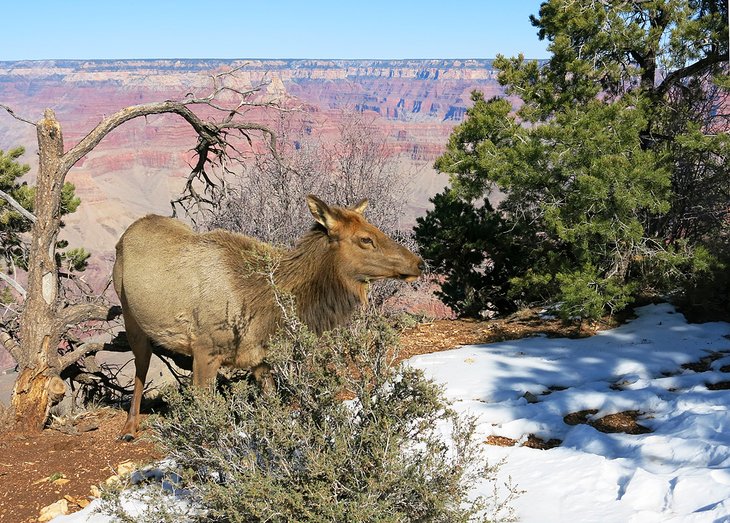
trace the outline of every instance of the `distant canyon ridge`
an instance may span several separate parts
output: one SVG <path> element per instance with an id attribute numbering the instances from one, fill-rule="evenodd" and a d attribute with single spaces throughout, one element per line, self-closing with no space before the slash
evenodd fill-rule
<path id="1" fill-rule="evenodd" d="M 488 97 L 502 93 L 490 59 L 454 60 L 179 60 L 69 61 L 65 60 L 0 62 L 0 102 L 12 108 L 16 114 L 30 121 L 39 121 L 45 108 L 53 108 L 62 125 L 67 150 L 90 131 L 103 117 L 132 104 L 182 98 L 189 92 L 204 92 L 212 74 L 239 67 L 238 75 L 269 79 L 268 89 L 297 102 L 314 117 L 311 133 L 326 140 L 333 136 L 340 120 L 351 111 L 367 116 L 386 138 L 389 149 L 413 180 L 405 225 L 409 225 L 428 208 L 428 198 L 445 187 L 449 178 L 432 170 L 433 160 L 443 151 L 452 128 L 464 119 L 472 90 L 480 90 Z M 82 203 L 77 212 L 65 219 L 67 225 L 62 234 L 72 245 L 83 246 L 93 253 L 87 278 L 97 286 L 110 276 L 114 245 L 123 231 L 134 219 L 151 212 L 170 214 L 170 198 L 179 193 L 190 170 L 191 149 L 195 144 L 195 135 L 178 116 L 166 115 L 130 121 L 113 132 L 69 172 L 68 181 L 74 183 Z M 27 151 L 22 160 L 36 169 L 37 155 L 35 129 L 2 111 L 0 115 L 0 150 L 22 145 Z"/>

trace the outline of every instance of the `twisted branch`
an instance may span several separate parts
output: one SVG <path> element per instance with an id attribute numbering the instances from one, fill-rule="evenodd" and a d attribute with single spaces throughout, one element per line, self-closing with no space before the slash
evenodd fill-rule
<path id="1" fill-rule="evenodd" d="M 15 113 L 12 108 L 4 104 L 0 104 L 0 108 L 4 109 L 6 111 L 14 118 L 20 121 L 33 126 L 36 127 L 36 123 L 34 122 L 19 116 L 15 114 Z"/>

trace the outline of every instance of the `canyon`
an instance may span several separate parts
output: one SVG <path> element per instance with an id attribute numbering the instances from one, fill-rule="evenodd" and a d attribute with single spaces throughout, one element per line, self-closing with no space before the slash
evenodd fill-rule
<path id="1" fill-rule="evenodd" d="M 488 97 L 502 93 L 491 60 L 191 60 L 61 61 L 0 62 L 0 102 L 28 121 L 38 121 L 46 108 L 52 108 L 61 124 L 67 150 L 90 131 L 105 116 L 127 106 L 147 102 L 184 98 L 187 93 L 204 93 L 211 88 L 211 75 L 234 69 L 243 82 L 267 82 L 267 89 L 307 115 L 310 133 L 325 142 L 335 138 L 339 124 L 348 114 L 359 113 L 384 136 L 389 151 L 413 177 L 407 225 L 427 208 L 428 198 L 447 184 L 447 176 L 433 172 L 432 162 L 444 149 L 452 128 L 464 119 L 472 90 L 482 90 Z M 195 137 L 188 125 L 176 116 L 164 115 L 130 121 L 109 134 L 95 149 L 72 168 L 67 179 L 75 185 L 82 204 L 77 212 L 66 218 L 65 238 L 94 252 L 94 265 L 107 260 L 119 235 L 132 220 L 148 212 L 170 213 L 169 199 L 178 194 L 190 170 Z M 20 144 L 27 149 L 22 161 L 31 165 L 31 180 L 37 163 L 35 129 L 2 111 L 0 118 L 0 149 L 7 150 Z"/>
<path id="2" fill-rule="evenodd" d="M 253 85 L 264 82 L 267 96 L 285 100 L 287 107 L 297 107 L 296 116 L 307 123 L 307 133 L 324 144 L 335 139 L 342 121 L 356 113 L 382 136 L 387 149 L 410 180 L 405 226 L 409 226 L 428 209 L 428 199 L 448 183 L 448 177 L 432 169 L 435 158 L 444 151 L 451 130 L 464 119 L 472 90 L 481 90 L 487 97 L 502 94 L 491 59 L 445 60 L 180 60 L 71 61 L 65 60 L 0 62 L 0 102 L 24 120 L 35 122 L 41 118 L 46 107 L 54 110 L 63 130 L 66 150 L 74 145 L 106 116 L 129 105 L 173 99 L 210 92 L 213 75 L 233 70 L 241 83 Z M 190 170 L 196 137 L 185 121 L 171 114 L 128 121 L 108 135 L 98 146 L 71 169 L 66 180 L 74 184 L 82 203 L 78 210 L 64 219 L 63 239 L 93 252 L 85 279 L 96 288 L 102 288 L 110 276 L 114 246 L 121 233 L 134 219 L 151 212 L 170 215 L 170 200 L 181 192 Z M 27 180 L 32 183 L 37 164 L 36 128 L 0 110 L 0 150 L 23 146 L 27 150 L 21 161 L 32 166 Z"/>

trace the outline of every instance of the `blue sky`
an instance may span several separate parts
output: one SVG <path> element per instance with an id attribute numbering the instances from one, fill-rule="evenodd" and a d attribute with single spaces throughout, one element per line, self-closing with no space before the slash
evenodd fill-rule
<path id="1" fill-rule="evenodd" d="M 540 0 L 476 0 L 370 1 L 264 0 L 251 1 L 215 0 L 208 2 L 181 0 L 28 0 L 5 2 L 0 11 L 4 26 L 0 34 L 0 60 L 164 58 L 344 58 L 355 59 L 378 58 L 492 58 L 498 53 L 510 56 L 522 52 L 527 58 L 547 58 L 546 42 L 539 40 L 527 17 L 539 11 Z"/>

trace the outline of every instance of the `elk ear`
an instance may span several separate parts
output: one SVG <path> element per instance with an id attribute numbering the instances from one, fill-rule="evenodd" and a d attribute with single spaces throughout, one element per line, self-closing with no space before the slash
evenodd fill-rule
<path id="1" fill-rule="evenodd" d="M 306 199 L 311 213 L 316 221 L 328 230 L 332 229 L 335 225 L 336 221 L 328 205 L 314 195 L 308 195 Z"/>
<path id="2" fill-rule="evenodd" d="M 369 201 L 366 197 L 359 202 L 351 208 L 353 211 L 359 214 L 363 214 L 369 203 Z"/>

